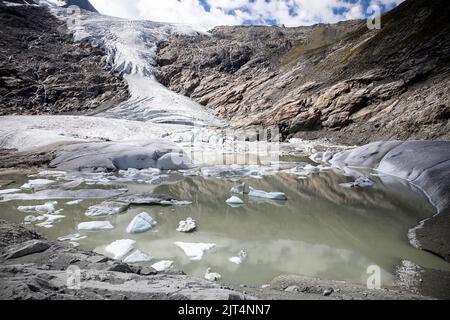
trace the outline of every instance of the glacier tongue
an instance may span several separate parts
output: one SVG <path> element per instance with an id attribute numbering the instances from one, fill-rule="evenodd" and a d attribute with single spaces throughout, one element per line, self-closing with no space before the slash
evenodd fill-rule
<path id="1" fill-rule="evenodd" d="M 156 123 L 175 124 L 194 126 L 210 126 L 219 127 L 224 126 L 224 122 L 215 117 L 210 111 L 188 98 L 173 92 L 158 83 L 154 76 L 156 61 L 157 46 L 161 42 L 167 40 L 174 34 L 193 35 L 201 32 L 189 26 L 148 21 L 134 21 L 101 15 L 85 11 L 81 11 L 78 18 L 71 15 L 67 18 L 77 22 L 67 24 L 74 32 L 76 40 L 89 39 L 93 43 L 105 48 L 108 54 L 107 61 L 112 66 L 114 71 L 124 76 L 128 83 L 131 96 L 130 99 L 113 108 L 98 114 L 99 117 L 116 118 L 131 120 L 148 121 Z M 54 7 L 53 11 L 60 17 L 64 17 L 60 8 Z"/>

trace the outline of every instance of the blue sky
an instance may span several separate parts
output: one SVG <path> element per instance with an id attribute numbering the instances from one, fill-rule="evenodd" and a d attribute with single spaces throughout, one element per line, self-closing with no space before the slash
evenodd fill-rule
<path id="1" fill-rule="evenodd" d="M 389 10 L 400 4 L 403 0 L 91 0 L 92 4 L 102 13 L 126 18 L 190 24 L 203 26 L 209 28 L 219 25 L 264 24 L 270 25 L 281 24 L 288 26 L 310 25 L 317 23 L 333 23 L 344 20 L 365 18 L 373 12 L 367 10 L 371 6 L 378 6 L 381 12 Z"/>

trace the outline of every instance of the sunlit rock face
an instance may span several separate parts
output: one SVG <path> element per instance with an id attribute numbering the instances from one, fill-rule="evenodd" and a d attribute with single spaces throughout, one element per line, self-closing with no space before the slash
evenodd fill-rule
<path id="1" fill-rule="evenodd" d="M 449 121 L 450 107 L 448 91 L 450 45 L 448 41 L 450 11 L 446 0 L 432 1 L 404 1 L 399 7 L 382 16 L 382 30 L 369 30 L 365 21 L 349 21 L 331 25 L 292 28 L 251 26 L 217 27 L 210 31 L 210 35 L 188 36 L 174 36 L 159 46 L 157 79 L 169 88 L 190 97 L 201 104 L 213 109 L 236 126 L 261 125 L 279 125 L 285 137 L 296 136 L 304 138 L 324 137 L 351 144 L 359 144 L 388 139 L 449 139 L 450 126 Z"/>

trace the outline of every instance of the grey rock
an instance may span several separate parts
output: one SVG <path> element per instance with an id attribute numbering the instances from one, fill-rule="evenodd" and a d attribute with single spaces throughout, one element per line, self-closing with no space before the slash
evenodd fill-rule
<path id="1" fill-rule="evenodd" d="M 1 8 L 0 13 L 0 27 L 3 31 L 0 37 L 0 45 L 3 50 L 0 53 L 0 106 L 0 115 L 18 114 L 23 115 L 75 113 L 89 113 L 121 102 L 128 98 L 128 86 L 123 78 L 111 72 L 111 68 L 106 61 L 106 53 L 100 48 L 95 47 L 87 40 L 79 42 L 75 42 L 67 27 L 63 24 L 44 7 L 32 6 L 24 6 Z M 87 0 L 69 0 L 69 4 L 73 3 L 91 11 L 96 11 Z"/>
<path id="2" fill-rule="evenodd" d="M 35 253 L 39 253 L 45 251 L 50 248 L 50 244 L 48 242 L 41 240 L 31 240 L 24 243 L 11 247 L 6 253 L 7 259 L 14 259 L 29 255 L 31 255 Z"/>

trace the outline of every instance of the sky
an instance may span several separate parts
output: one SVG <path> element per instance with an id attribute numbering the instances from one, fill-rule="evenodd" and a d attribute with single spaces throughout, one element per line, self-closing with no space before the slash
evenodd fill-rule
<path id="1" fill-rule="evenodd" d="M 365 18 L 373 13 L 368 8 L 373 5 L 377 5 L 382 12 L 390 10 L 405 0 L 90 0 L 99 12 L 117 17 L 197 25 L 209 28 L 220 25 L 244 25 L 248 24 L 279 25 L 283 24 L 287 27 L 309 25 L 320 23 L 333 23 L 344 20 Z"/>

